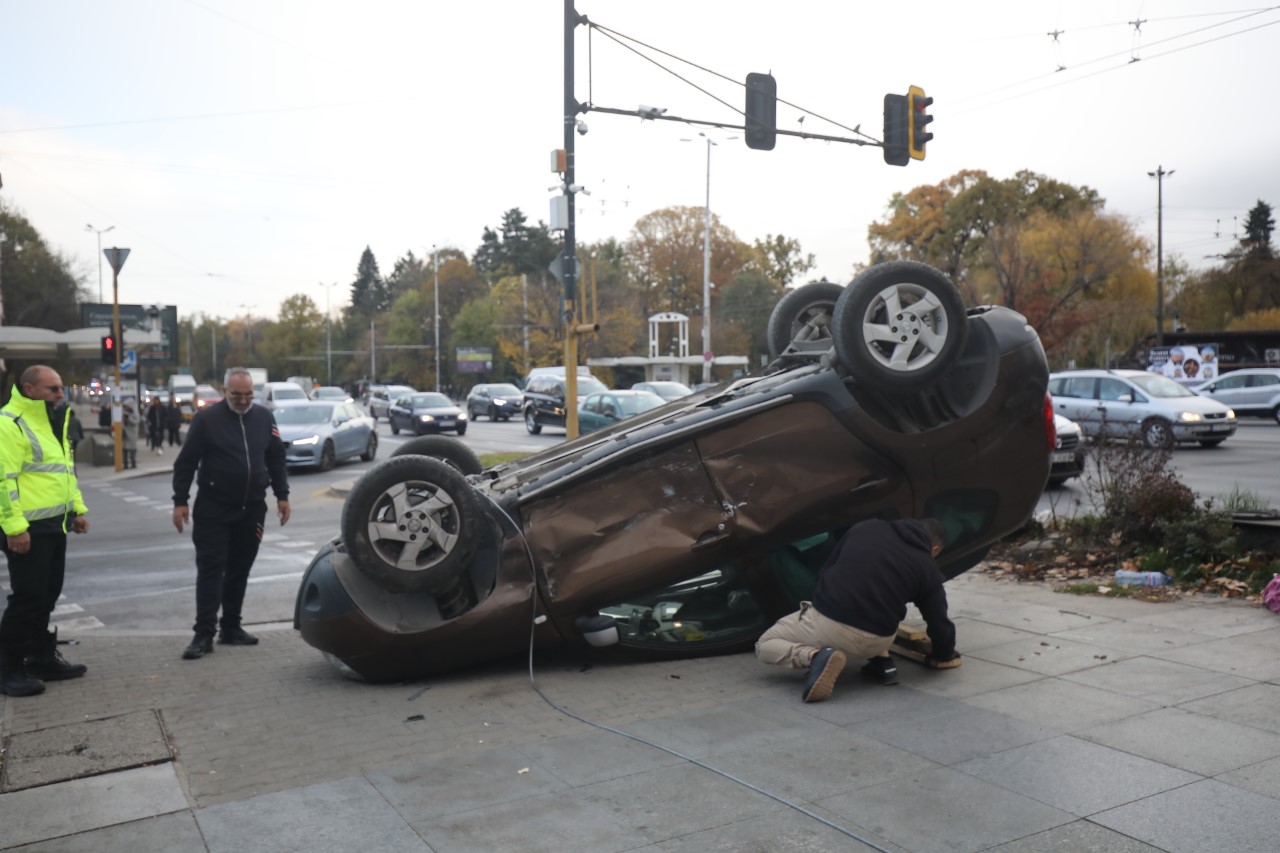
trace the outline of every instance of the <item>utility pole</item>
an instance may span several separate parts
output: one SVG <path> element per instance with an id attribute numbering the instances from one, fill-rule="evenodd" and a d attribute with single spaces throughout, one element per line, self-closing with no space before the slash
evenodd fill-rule
<path id="1" fill-rule="evenodd" d="M 1162 222 L 1162 195 L 1163 177 L 1174 174 L 1175 170 L 1164 171 L 1162 166 L 1158 166 L 1156 171 L 1148 172 L 1149 176 L 1157 179 L 1158 187 L 1158 229 L 1157 252 L 1157 300 L 1156 311 L 1157 333 L 1157 346 L 1162 347 L 1164 343 L 1164 298 L 1163 275 Z"/>
<path id="2" fill-rule="evenodd" d="M 434 300 L 433 325 L 434 329 L 435 371 L 435 390 L 438 394 L 440 390 L 440 367 L 439 328 L 440 320 L 439 301 L 438 252 L 434 244 L 432 248 L 433 266 Z"/>

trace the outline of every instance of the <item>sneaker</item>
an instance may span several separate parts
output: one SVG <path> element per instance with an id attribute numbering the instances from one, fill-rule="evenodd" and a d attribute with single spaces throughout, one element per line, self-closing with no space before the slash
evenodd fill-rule
<path id="1" fill-rule="evenodd" d="M 898 684 L 898 671 L 895 663 L 891 657 L 881 657 L 877 656 L 868 660 L 861 668 L 862 675 L 868 679 L 887 686 Z"/>
<path id="2" fill-rule="evenodd" d="M 846 660 L 844 653 L 831 647 L 825 647 L 817 652 L 811 660 L 802 696 L 805 703 L 823 701 L 831 695 L 835 682 L 845 666 Z"/>
<path id="3" fill-rule="evenodd" d="M 182 658 L 188 660 L 194 660 L 214 651 L 213 640 L 212 636 L 201 634 L 196 634 L 193 640 L 183 652 Z"/>
<path id="4" fill-rule="evenodd" d="M 220 644 L 239 645 L 256 645 L 259 641 L 257 637 L 248 633 L 240 625 L 235 627 L 222 629 L 217 640 Z"/>

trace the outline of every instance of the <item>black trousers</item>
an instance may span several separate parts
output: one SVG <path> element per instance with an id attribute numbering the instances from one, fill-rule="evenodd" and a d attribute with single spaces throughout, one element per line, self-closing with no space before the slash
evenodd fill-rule
<path id="1" fill-rule="evenodd" d="M 167 426 L 168 444 L 171 446 L 176 446 L 181 444 L 180 431 L 180 426 Z"/>
<path id="2" fill-rule="evenodd" d="M 67 534 L 54 533 L 31 536 L 31 550 L 24 554 L 16 554 L 4 548 L 8 561 L 10 592 L 6 609 L 0 620 L 0 645 L 15 648 L 40 639 L 47 633 L 51 614 L 62 591 L 64 579 L 67 542 Z"/>
<path id="3" fill-rule="evenodd" d="M 248 577 L 256 557 L 263 534 L 266 511 L 266 502 L 248 508 L 238 516 L 220 516 L 213 520 L 199 517 L 198 510 L 193 514 L 192 538 L 196 551 L 197 575 L 195 633 L 212 636 L 219 624 L 218 613 L 221 608 L 221 628 L 225 630 L 239 626 Z"/>

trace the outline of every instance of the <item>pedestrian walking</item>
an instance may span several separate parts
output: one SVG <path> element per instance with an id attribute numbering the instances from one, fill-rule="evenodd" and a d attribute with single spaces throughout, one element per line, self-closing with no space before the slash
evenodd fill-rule
<path id="1" fill-rule="evenodd" d="M 83 425 L 79 419 L 73 406 L 68 406 L 69 419 L 66 432 L 72 461 L 74 466 L 76 452 L 79 444 L 85 436 Z"/>
<path id="2" fill-rule="evenodd" d="M 149 449 L 158 455 L 163 455 L 163 441 L 167 417 L 165 409 L 158 396 L 153 396 L 145 412 L 145 421 L 147 432 Z"/>
<path id="3" fill-rule="evenodd" d="M 218 642 L 232 645 L 256 645 L 259 640 L 241 627 L 242 608 L 248 577 L 264 533 L 267 486 L 271 487 L 277 501 L 277 515 L 282 526 L 290 519 L 284 448 L 271 411 L 253 404 L 254 387 L 252 377 L 246 368 L 233 368 L 227 373 L 225 399 L 196 414 L 173 468 L 174 499 L 173 522 L 180 534 L 190 521 L 197 566 L 195 637 L 182 654 L 183 659 L 197 659 L 213 651 L 214 630 L 220 627 Z M 188 509 L 189 491 L 194 478 L 199 486 L 194 508 Z"/>
<path id="4" fill-rule="evenodd" d="M 131 402 L 125 402 L 122 406 L 121 445 L 122 443 L 123 469 L 136 469 L 137 449 L 138 436 L 140 428 L 140 420 Z"/>
<path id="5" fill-rule="evenodd" d="M 79 534 L 89 532 L 88 511 L 77 483 L 71 460 L 68 435 L 69 416 L 60 375 L 50 367 L 36 364 L 23 372 L 8 404 L 0 412 L 0 474 L 4 484 L 0 491 L 0 525 L 5 533 L 0 547 L 7 556 L 10 592 L 0 624 L 0 692 L 15 697 L 42 693 L 47 681 L 83 677 L 88 667 L 67 662 L 57 650 L 57 633 L 49 631 L 50 616 L 61 593 L 64 580 L 68 530 Z"/>
<path id="6" fill-rule="evenodd" d="M 935 519 L 872 520 L 859 523 L 848 531 L 822 568 L 812 602 L 802 602 L 800 610 L 783 618 L 761 636 L 756 645 L 756 655 L 762 662 L 809 670 L 801 696 L 806 703 L 827 699 L 848 658 L 867 659 L 861 670 L 863 675 L 882 684 L 897 684 L 897 668 L 888 653 L 909 603 L 914 603 L 927 623 L 932 653 L 925 663 L 939 668 L 958 665 L 954 626 L 948 617 L 943 575 L 934 559 L 946 544 L 945 527 Z"/>
<path id="7" fill-rule="evenodd" d="M 171 397 L 165 411 L 165 425 L 168 437 L 168 444 L 172 447 L 181 445 L 180 430 L 183 424 L 183 411 L 176 398 Z"/>

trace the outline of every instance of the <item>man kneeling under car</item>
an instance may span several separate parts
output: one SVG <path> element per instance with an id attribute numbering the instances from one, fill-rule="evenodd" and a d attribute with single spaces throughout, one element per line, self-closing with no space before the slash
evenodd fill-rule
<path id="1" fill-rule="evenodd" d="M 859 523 L 848 531 L 824 565 L 811 602 L 802 602 L 800 610 L 783 618 L 761 636 L 754 649 L 761 662 L 808 670 L 802 696 L 805 703 L 828 699 L 848 658 L 868 660 L 860 671 L 871 680 L 888 685 L 897 683 L 897 668 L 888 652 L 909 603 L 914 603 L 926 621 L 932 652 L 925 664 L 936 667 L 958 665 L 959 654 L 955 650 L 955 627 L 948 617 L 943 575 L 934 559 L 946 544 L 946 530 L 938 519 L 872 520 Z"/>

